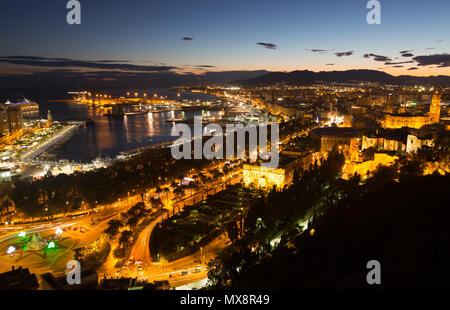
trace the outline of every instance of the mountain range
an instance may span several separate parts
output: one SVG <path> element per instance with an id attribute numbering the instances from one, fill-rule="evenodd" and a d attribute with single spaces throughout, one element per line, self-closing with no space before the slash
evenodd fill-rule
<path id="1" fill-rule="evenodd" d="M 93 72 L 87 72 L 71 70 L 53 70 L 51 71 L 38 71 L 27 74 L 10 74 L 0 75 L 0 88 L 17 88 L 36 87 L 40 88 L 57 87 L 75 89 L 86 89 L 90 87 L 99 88 L 167 88 L 177 86 L 192 86 L 212 84 L 218 84 L 239 85 L 245 87 L 267 86 L 282 83 L 289 85 L 305 85 L 317 83 L 348 82 L 376 82 L 385 84 L 404 85 L 431 85 L 437 87 L 450 87 L 450 76 L 441 75 L 437 76 L 422 77 L 405 75 L 394 76 L 381 71 L 369 70 L 328 71 L 314 72 L 309 70 L 286 72 L 272 72 L 263 70 L 247 71 L 207 71 L 202 74 L 196 73 L 154 72 L 134 72 L 105 70 Z"/>
<path id="2" fill-rule="evenodd" d="M 339 83 L 346 82 L 371 82 L 398 85 L 412 85 L 416 84 L 423 85 L 431 85 L 439 87 L 445 87 L 450 86 L 450 76 L 443 75 L 423 77 L 406 75 L 394 76 L 381 71 L 373 70 L 358 70 L 336 71 L 327 71 L 315 72 L 307 70 L 302 71 L 282 72 L 272 72 L 248 79 L 235 81 L 231 83 L 246 87 L 250 87 L 267 86 L 282 83 L 292 86 L 301 85 L 305 85 L 324 82 L 329 83 L 335 82 Z"/>

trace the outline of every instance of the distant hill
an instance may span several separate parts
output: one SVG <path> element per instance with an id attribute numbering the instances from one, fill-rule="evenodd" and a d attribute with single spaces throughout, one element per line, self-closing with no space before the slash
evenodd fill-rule
<path id="1" fill-rule="evenodd" d="M 121 88 L 166 88 L 176 86 L 190 86 L 212 84 L 223 84 L 231 81 L 252 79 L 270 72 L 264 70 L 246 71 L 220 71 L 216 72 L 212 71 L 201 74 L 189 73 L 161 72 L 138 72 L 104 71 L 96 72 L 94 76 L 88 76 L 86 72 L 82 72 L 59 70 L 55 70 L 50 72 L 45 72 L 38 71 L 27 74 L 12 74 L 0 76 L 0 88 L 26 88 L 30 87 L 49 88 L 53 88 L 58 87 L 71 89 L 76 88 L 85 89 L 91 86 L 98 88 L 110 88 L 114 87 Z"/>
<path id="2" fill-rule="evenodd" d="M 431 85 L 438 86 L 450 86 L 450 76 L 446 76 L 442 75 L 438 76 L 421 77 L 405 75 L 399 76 L 393 76 L 384 72 L 375 70 L 358 70 L 336 71 L 327 71 L 315 72 L 307 70 L 302 71 L 282 72 L 273 72 L 249 79 L 236 81 L 232 83 L 248 87 L 267 86 L 279 83 L 284 83 L 288 85 L 305 85 L 322 82 L 373 82 L 398 85 L 409 84 Z"/>

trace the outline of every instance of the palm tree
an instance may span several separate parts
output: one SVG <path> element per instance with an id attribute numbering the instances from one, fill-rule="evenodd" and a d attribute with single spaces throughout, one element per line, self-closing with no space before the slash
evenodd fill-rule
<path id="1" fill-rule="evenodd" d="M 127 222 L 131 230 L 133 230 L 135 228 L 139 221 L 139 216 L 134 216 L 130 218 L 129 218 Z"/>
<path id="2" fill-rule="evenodd" d="M 119 241 L 119 246 L 124 247 L 122 248 L 128 247 L 131 243 L 130 238 L 131 240 L 132 232 L 128 230 L 126 230 L 122 232 L 120 237 L 118 241 Z"/>
<path id="3" fill-rule="evenodd" d="M 119 231 L 119 229 L 123 226 L 123 222 L 119 220 L 115 219 L 113 219 L 108 222 L 109 225 L 105 232 L 106 233 L 112 237 L 116 235 Z"/>

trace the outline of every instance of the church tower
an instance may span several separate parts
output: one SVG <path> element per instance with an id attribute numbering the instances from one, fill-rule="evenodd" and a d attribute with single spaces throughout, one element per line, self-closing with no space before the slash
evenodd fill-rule
<path id="1" fill-rule="evenodd" d="M 429 113 L 430 121 L 431 124 L 438 123 L 439 123 L 440 117 L 440 96 L 437 91 L 433 96 L 432 98 L 432 102 L 431 104 Z"/>
<path id="2" fill-rule="evenodd" d="M 53 120 L 52 115 L 49 109 L 48 111 L 47 118 L 47 122 L 46 124 L 48 127 L 52 125 L 53 124 Z"/>

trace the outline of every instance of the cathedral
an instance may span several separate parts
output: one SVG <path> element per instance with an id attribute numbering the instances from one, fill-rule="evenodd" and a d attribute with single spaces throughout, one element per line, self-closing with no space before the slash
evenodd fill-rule
<path id="1" fill-rule="evenodd" d="M 433 96 L 429 112 L 424 115 L 397 114 L 386 114 L 383 124 L 383 128 L 396 129 L 406 127 L 420 129 L 422 126 L 439 123 L 440 117 L 440 97 L 437 91 Z"/>

